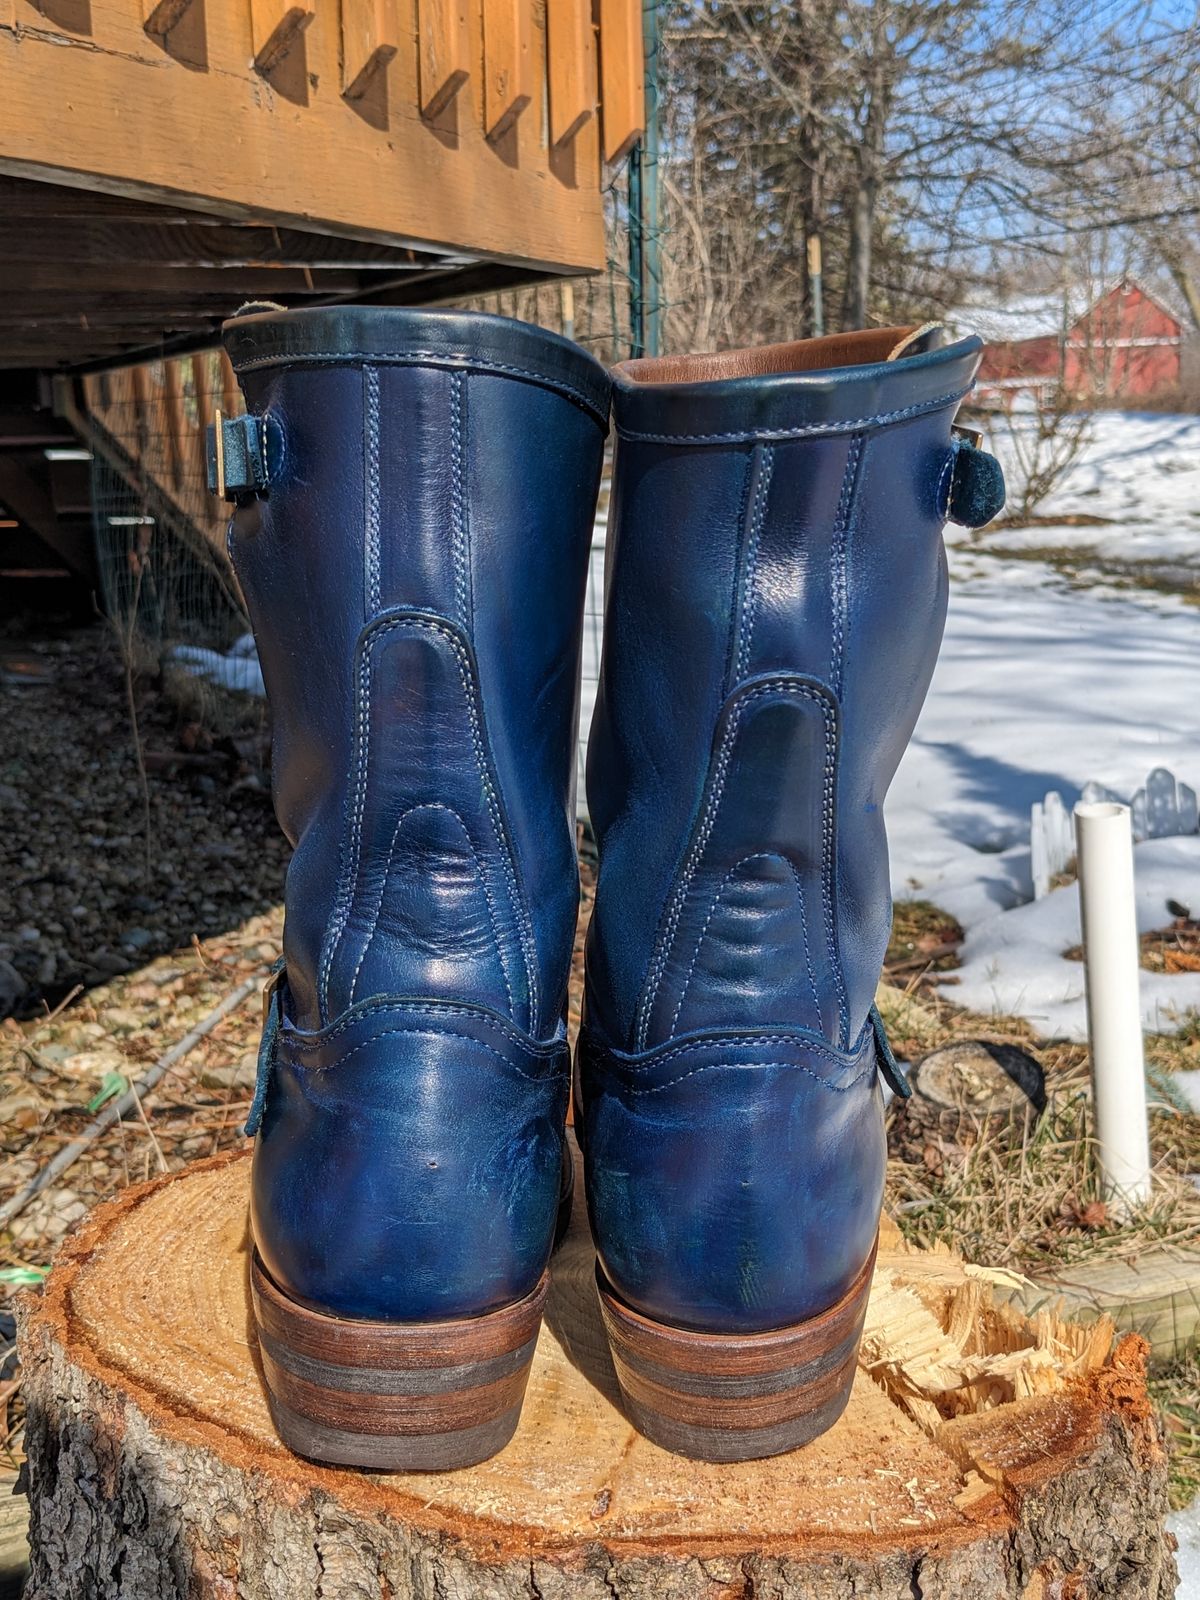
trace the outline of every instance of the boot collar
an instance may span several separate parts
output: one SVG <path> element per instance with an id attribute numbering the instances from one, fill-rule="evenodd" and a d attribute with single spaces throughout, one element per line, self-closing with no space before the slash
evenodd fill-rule
<path id="1" fill-rule="evenodd" d="M 971 389 L 983 342 L 974 336 L 931 349 L 937 326 L 922 327 L 867 330 L 825 339 L 714 354 L 625 362 L 614 368 L 614 408 L 618 434 L 626 438 L 702 445 L 867 430 L 955 404 Z"/>

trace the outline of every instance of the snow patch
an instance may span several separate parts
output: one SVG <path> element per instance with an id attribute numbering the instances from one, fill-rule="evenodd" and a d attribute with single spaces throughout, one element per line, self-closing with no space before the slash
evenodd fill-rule
<path id="1" fill-rule="evenodd" d="M 1083 962 L 1065 958 L 1065 951 L 1081 944 L 1078 889 L 1073 883 L 1004 914 L 990 917 L 968 930 L 960 967 L 952 976 L 960 981 L 944 991 L 953 1002 L 981 1012 L 1024 1016 L 1045 1036 L 1086 1039 L 1086 1015 Z M 1172 920 L 1166 900 L 1179 897 L 1182 883 L 1200 890 L 1200 835 L 1144 842 L 1134 850 L 1137 927 L 1140 934 L 1164 927 Z M 1155 1032 L 1173 1032 L 1188 1008 L 1200 1008 L 1200 974 L 1167 974 L 1142 971 L 1140 984 L 1143 1026 Z"/>
<path id="2" fill-rule="evenodd" d="M 209 649 L 193 646 L 178 646 L 171 653 L 171 659 L 190 674 L 224 688 L 241 691 L 260 697 L 265 696 L 265 688 L 253 636 L 248 634 L 239 638 L 225 654 Z"/>

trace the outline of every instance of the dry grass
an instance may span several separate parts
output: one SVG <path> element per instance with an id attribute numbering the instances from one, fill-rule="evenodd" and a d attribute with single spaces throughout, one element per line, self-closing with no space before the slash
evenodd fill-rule
<path id="1" fill-rule="evenodd" d="M 1182 914 L 1165 928 L 1153 930 L 1141 935 L 1139 940 L 1140 964 L 1144 970 L 1168 974 L 1200 972 L 1200 922 Z M 1084 956 L 1083 945 L 1075 945 L 1062 952 L 1065 959 L 1082 962 Z"/>
<path id="2" fill-rule="evenodd" d="M 1167 1090 L 1151 1119 L 1156 1182 L 1151 1205 L 1132 1223 L 1116 1224 L 1104 1208 L 1095 1154 L 1086 1046 L 1068 1041 L 1042 1041 L 1022 1019 L 981 1015 L 953 1007 L 939 992 L 911 986 L 906 992 L 885 985 L 878 1001 L 895 1048 L 910 1061 L 953 1041 L 983 1038 L 1016 1045 L 1034 1053 L 1045 1071 L 1049 1103 L 1044 1117 L 1029 1126 L 987 1130 L 960 1143 L 942 1141 L 926 1162 L 893 1160 L 889 1167 L 887 1203 L 907 1237 L 924 1246 L 943 1240 L 974 1262 L 1035 1272 L 1102 1255 L 1133 1255 L 1150 1244 L 1191 1241 L 1200 1231 L 1200 1194 L 1184 1175 L 1200 1170 L 1200 1118 L 1171 1106 L 1171 1076 L 1200 1052 L 1200 1017 L 1191 1020 L 1179 1034 L 1147 1036 L 1147 1063 L 1152 1078 Z"/>
<path id="3" fill-rule="evenodd" d="M 973 1142 L 940 1141 L 923 1164 L 894 1160 L 889 1167 L 889 1207 L 907 1237 L 924 1247 L 943 1240 L 974 1262 L 1032 1273 L 1098 1258 L 1136 1255 L 1151 1245 L 1190 1243 L 1200 1230 L 1200 1194 L 1173 1162 L 1200 1134 L 1189 1126 L 1187 1140 L 1170 1143 L 1158 1156 L 1152 1201 L 1132 1222 L 1117 1221 L 1105 1205 L 1095 1154 L 1090 1095 L 1083 1080 L 1052 1084 L 1048 1109 L 1038 1121 L 980 1132 Z M 1176 1125 L 1197 1123 L 1200 1119 L 1179 1117 Z"/>
<path id="4" fill-rule="evenodd" d="M 1030 1048 L 1046 1071 L 1050 1104 L 1040 1122 L 1028 1130 L 999 1129 L 958 1150 L 939 1148 L 932 1162 L 890 1161 L 886 1204 L 907 1237 L 923 1245 L 945 1241 L 971 1261 L 1034 1273 L 1087 1259 L 1136 1255 L 1149 1247 L 1166 1243 L 1194 1244 L 1200 1233 L 1200 1195 L 1185 1175 L 1200 1172 L 1200 1117 L 1170 1105 L 1173 1073 L 1200 1068 L 1200 1014 L 1186 1018 L 1178 1033 L 1146 1035 L 1147 1070 L 1163 1101 L 1151 1114 L 1151 1145 L 1156 1169 L 1153 1202 L 1135 1221 L 1121 1225 L 1109 1217 L 1100 1192 L 1094 1151 L 1086 1046 L 1062 1041 L 1043 1042 L 1021 1019 L 980 1015 L 957 1009 L 916 974 L 904 990 L 884 986 L 878 998 L 894 1044 L 910 1061 L 955 1039 L 986 1038 Z M 1200 1493 L 1200 1352 L 1194 1352 L 1152 1373 L 1151 1390 L 1163 1417 L 1170 1457 L 1170 1492 L 1176 1509 L 1190 1504 Z"/>
<path id="5" fill-rule="evenodd" d="M 1150 1380 L 1150 1390 L 1162 1416 L 1169 1456 L 1169 1485 L 1172 1508 L 1181 1509 L 1191 1504 L 1200 1494 L 1200 1352 L 1193 1351 L 1185 1357 L 1152 1373 Z"/>
<path id="6" fill-rule="evenodd" d="M 890 938 L 885 958 L 885 974 L 889 981 L 902 983 L 915 977 L 919 983 L 931 972 L 945 972 L 959 965 L 957 950 L 964 936 L 962 927 L 954 918 L 930 901 L 917 899 L 906 899 L 895 902 Z"/>

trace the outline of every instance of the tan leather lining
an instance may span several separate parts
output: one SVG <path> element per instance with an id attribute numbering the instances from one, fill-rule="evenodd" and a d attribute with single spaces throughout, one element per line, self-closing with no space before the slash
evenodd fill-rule
<path id="1" fill-rule="evenodd" d="M 766 375 L 810 371 L 886 361 L 921 330 L 912 326 L 862 330 L 820 338 L 713 353 L 655 358 L 641 358 L 621 363 L 616 370 L 628 381 L 640 384 L 700 383 Z"/>

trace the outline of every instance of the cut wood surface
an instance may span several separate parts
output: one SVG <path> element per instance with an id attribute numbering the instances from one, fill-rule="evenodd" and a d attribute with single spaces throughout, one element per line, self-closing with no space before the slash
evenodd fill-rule
<path id="1" fill-rule="evenodd" d="M 621 1413 L 596 1299 L 591 1244 L 579 1213 L 554 1263 L 547 1311 L 518 1434 L 497 1458 L 464 1472 L 406 1476 L 327 1470 L 288 1454 L 273 1435 L 263 1393 L 249 1307 L 246 1213 L 249 1163 L 241 1156 L 217 1158 L 126 1194 L 95 1212 L 64 1247 L 41 1295 L 22 1307 L 34 1561 L 28 1600 L 173 1600 L 295 1600 L 495 1600 L 573 1597 L 601 1600 L 863 1599 L 1046 1600 L 1107 1596 L 1167 1600 L 1176 1581 L 1165 1517 L 1166 1465 L 1143 1380 L 1144 1342 L 1132 1335 L 1113 1346 L 1111 1324 L 1069 1325 L 1047 1311 L 1030 1320 L 994 1299 L 992 1275 L 946 1252 L 911 1252 L 885 1224 L 855 1387 L 847 1413 L 831 1432 L 805 1449 L 773 1460 L 717 1466 L 678 1459 L 639 1437 Z"/>
<path id="2" fill-rule="evenodd" d="M 1200 1330 L 1200 1250 L 1166 1246 L 1150 1246 L 1134 1257 L 1085 1260 L 1036 1277 L 1012 1292 L 1011 1300 L 1029 1315 L 1051 1307 L 1060 1315 L 1089 1318 L 1107 1315 L 1118 1329 L 1138 1332 L 1145 1338 L 1154 1357 L 1173 1361 L 1195 1347 Z"/>
<path id="3" fill-rule="evenodd" d="M 11 1473 L 0 1472 L 0 1600 L 19 1600 L 28 1570 L 28 1505 L 24 1496 L 15 1493 L 15 1479 Z"/>

